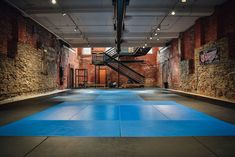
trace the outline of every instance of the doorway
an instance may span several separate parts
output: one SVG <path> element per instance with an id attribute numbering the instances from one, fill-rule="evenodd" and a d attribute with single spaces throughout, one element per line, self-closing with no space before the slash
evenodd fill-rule
<path id="1" fill-rule="evenodd" d="M 106 86 L 107 80 L 107 70 L 105 69 L 100 69 L 99 72 L 99 84 L 105 84 Z"/>
<path id="2" fill-rule="evenodd" d="M 68 88 L 74 88 L 74 69 L 72 68 L 70 68 L 69 73 L 69 82 L 68 80 L 69 84 L 68 82 Z"/>

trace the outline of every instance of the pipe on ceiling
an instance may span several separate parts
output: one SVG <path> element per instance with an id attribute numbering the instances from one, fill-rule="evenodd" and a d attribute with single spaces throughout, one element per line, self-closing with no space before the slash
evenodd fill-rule
<path id="1" fill-rule="evenodd" d="M 118 54 L 121 50 L 122 36 L 124 25 L 124 20 L 126 9 L 126 5 L 128 5 L 129 1 L 130 0 L 113 0 L 113 4 L 115 8 L 114 9 L 114 15 L 116 27 L 116 49 Z"/>

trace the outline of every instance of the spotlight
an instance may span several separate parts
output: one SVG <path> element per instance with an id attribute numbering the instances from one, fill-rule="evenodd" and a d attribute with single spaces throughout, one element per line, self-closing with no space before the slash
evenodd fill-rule
<path id="1" fill-rule="evenodd" d="M 161 30 L 159 26 L 157 29 L 159 32 Z"/>
<path id="2" fill-rule="evenodd" d="M 174 10 L 173 12 L 172 10 L 171 15 L 175 15 L 176 14 Z"/>
<path id="3" fill-rule="evenodd" d="M 68 15 L 66 13 L 62 13 L 63 17 L 64 16 Z"/>
<path id="4" fill-rule="evenodd" d="M 154 38 L 151 37 L 148 39 L 152 40 Z"/>
<path id="5" fill-rule="evenodd" d="M 56 0 L 51 0 L 52 5 L 53 4 L 56 4 L 57 3 Z"/>
<path id="6" fill-rule="evenodd" d="M 146 42 L 144 47 L 147 47 L 147 43 Z"/>
<path id="7" fill-rule="evenodd" d="M 188 1 L 186 0 L 181 0 L 182 3 L 186 3 Z"/>
<path id="8" fill-rule="evenodd" d="M 158 41 L 161 39 L 157 38 Z"/>
<path id="9" fill-rule="evenodd" d="M 76 27 L 75 26 L 74 31 L 77 32 L 78 28 Z"/>
<path id="10" fill-rule="evenodd" d="M 159 33 L 155 33 L 155 36 L 159 35 L 157 34 Z"/>

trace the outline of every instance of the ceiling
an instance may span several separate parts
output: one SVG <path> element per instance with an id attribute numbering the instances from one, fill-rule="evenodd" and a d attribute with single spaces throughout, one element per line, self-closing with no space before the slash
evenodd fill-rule
<path id="1" fill-rule="evenodd" d="M 113 12 L 114 8 L 112 4 L 112 0 L 57 0 L 57 4 L 53 5 L 50 0 L 6 0 L 21 9 L 34 19 L 61 38 L 70 43 L 74 47 L 87 47 L 89 42 L 91 47 L 110 47 L 115 45 L 115 35 L 116 35 L 113 24 Z M 167 42 L 174 38 L 177 38 L 180 32 L 184 31 L 194 24 L 195 20 L 203 16 L 208 16 L 212 14 L 215 6 L 223 3 L 227 0 L 189 0 L 185 3 L 183 3 L 179 0 L 131 0 L 127 7 L 125 21 L 125 30 L 123 36 L 124 41 L 122 46 L 142 46 L 146 43 L 150 46 L 162 46 Z M 155 35 L 155 31 L 159 24 L 161 25 L 161 29 L 156 37 Z M 169 14 L 173 8 L 176 13 L 174 16 Z M 154 36 L 152 40 L 148 39 L 151 35 Z M 73 31 L 77 25 L 77 31 Z M 66 12 L 65 16 L 61 15 Z"/>

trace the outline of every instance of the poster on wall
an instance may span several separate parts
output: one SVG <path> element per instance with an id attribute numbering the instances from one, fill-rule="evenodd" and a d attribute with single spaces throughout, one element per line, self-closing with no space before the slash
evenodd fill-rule
<path id="1" fill-rule="evenodd" d="M 220 61 L 219 48 L 215 47 L 216 48 L 207 49 L 209 50 L 204 50 L 200 52 L 199 53 L 199 61 L 201 65 L 204 65 L 218 63 Z"/>

